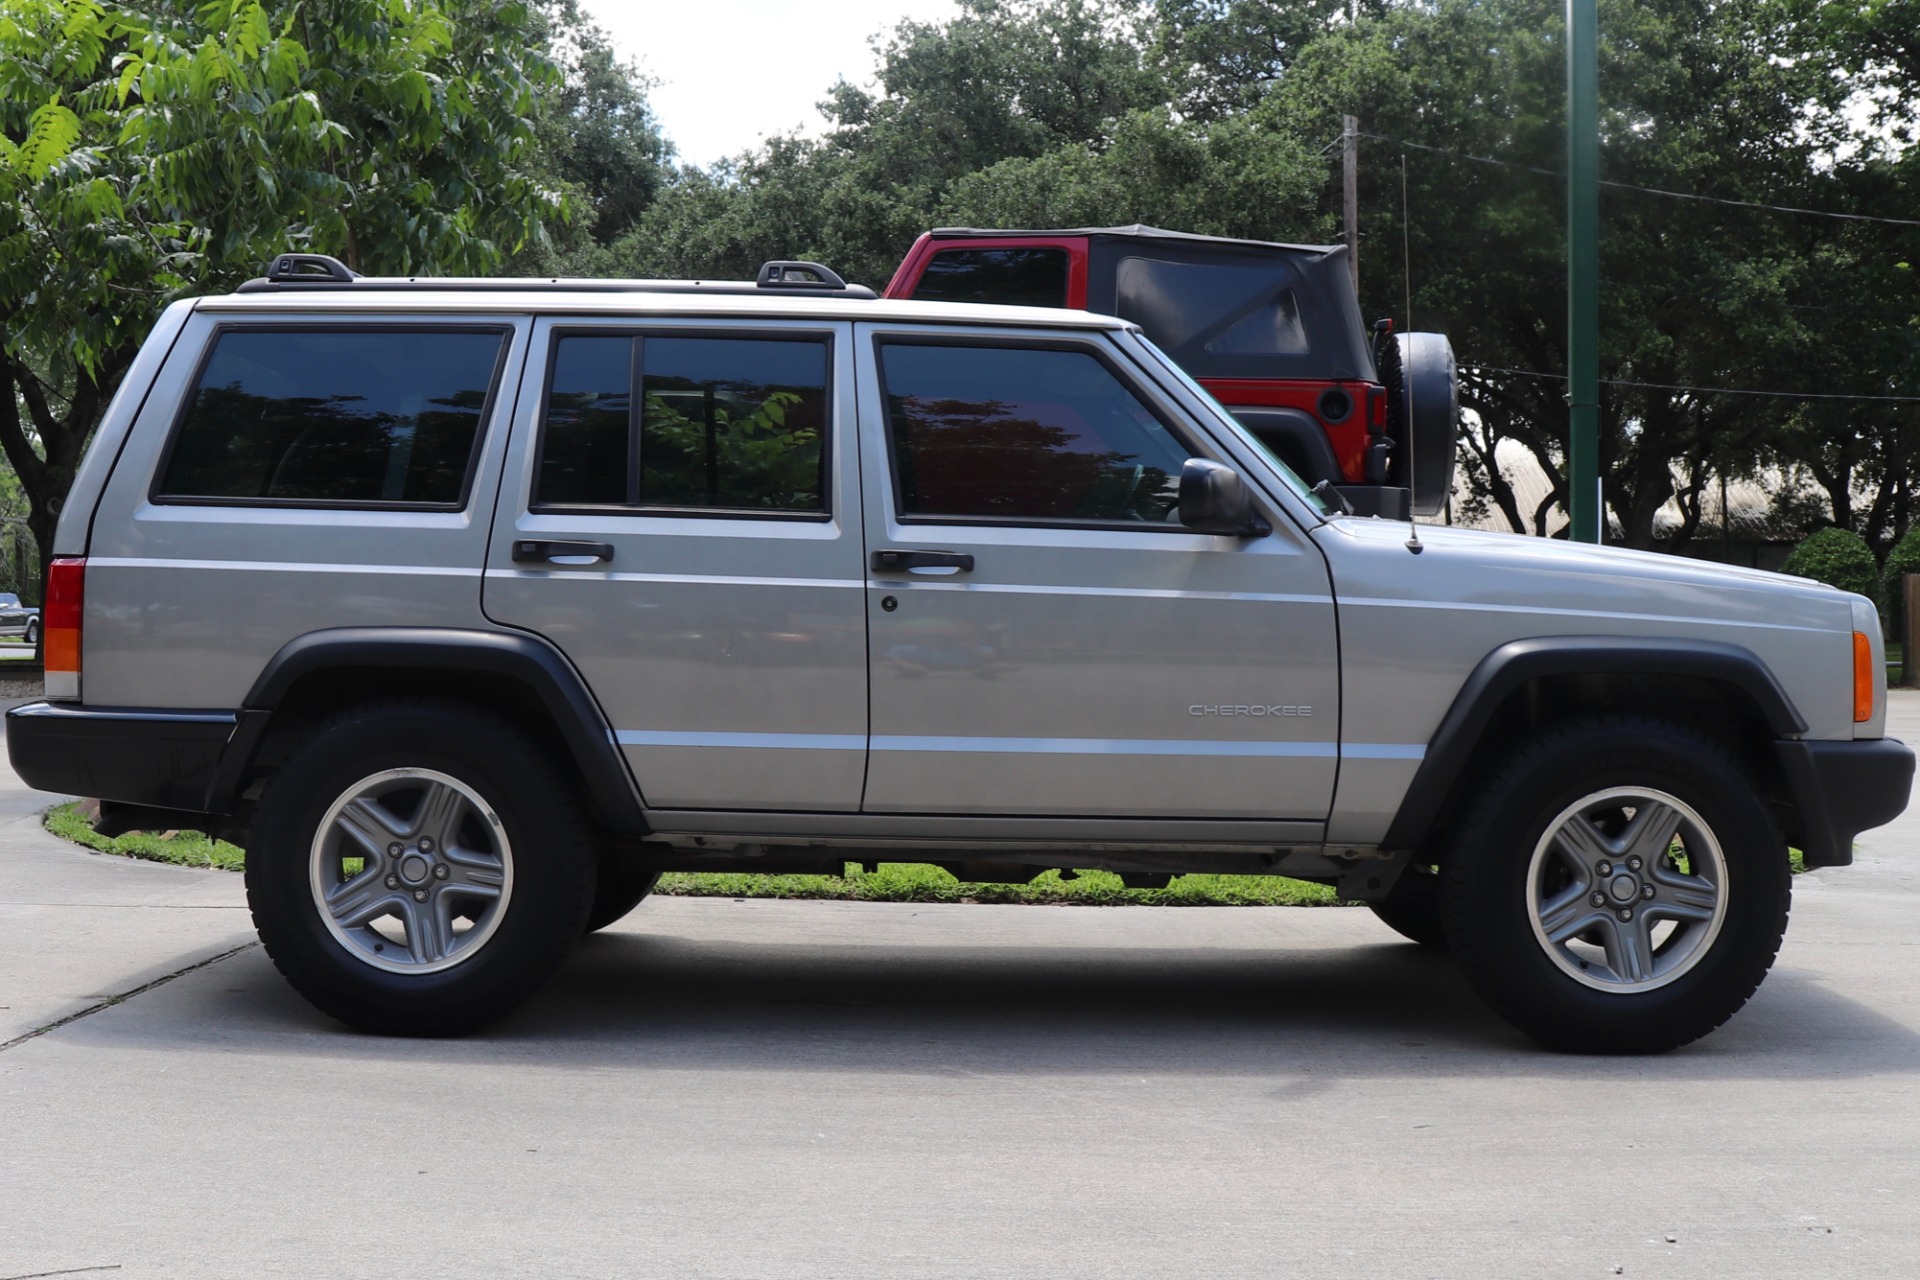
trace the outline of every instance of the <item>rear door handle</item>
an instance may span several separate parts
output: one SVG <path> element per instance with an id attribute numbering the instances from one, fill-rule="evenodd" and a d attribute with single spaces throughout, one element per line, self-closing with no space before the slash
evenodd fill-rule
<path id="1" fill-rule="evenodd" d="M 874 551 L 871 556 L 871 567 L 876 572 L 888 573 L 909 572 L 925 569 L 943 569 L 955 572 L 970 572 L 974 567 L 974 556 L 968 553 L 889 549 Z"/>
<path id="2" fill-rule="evenodd" d="M 614 547 L 607 543 L 583 541 L 549 540 L 516 540 L 512 546 L 512 559 L 517 563 L 541 562 L 564 563 L 610 561 L 614 554 Z"/>

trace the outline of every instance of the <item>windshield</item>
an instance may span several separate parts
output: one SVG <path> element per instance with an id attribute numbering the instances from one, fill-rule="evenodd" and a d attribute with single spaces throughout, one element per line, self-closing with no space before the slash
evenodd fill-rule
<path id="1" fill-rule="evenodd" d="M 1284 484 L 1322 516 L 1332 515 L 1333 506 L 1314 493 L 1304 480 L 1275 453 L 1249 431 L 1200 384 L 1141 332 L 1132 330 L 1132 336 L 1151 352 L 1170 374 L 1206 406 L 1213 410 L 1218 420 L 1229 427 L 1242 440 L 1251 445 L 1268 463 Z"/>

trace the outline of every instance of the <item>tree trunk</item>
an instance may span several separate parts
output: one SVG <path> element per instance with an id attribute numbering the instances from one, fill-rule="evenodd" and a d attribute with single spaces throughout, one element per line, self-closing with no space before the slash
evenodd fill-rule
<path id="1" fill-rule="evenodd" d="M 19 478 L 28 502 L 27 525 L 37 545 L 39 577 L 43 593 L 54 551 L 54 537 L 61 508 L 83 455 L 114 388 L 135 354 L 131 347 L 108 352 L 94 371 L 74 371 L 71 389 L 63 395 L 53 393 L 35 371 L 15 358 L 0 355 L 0 449 Z"/>

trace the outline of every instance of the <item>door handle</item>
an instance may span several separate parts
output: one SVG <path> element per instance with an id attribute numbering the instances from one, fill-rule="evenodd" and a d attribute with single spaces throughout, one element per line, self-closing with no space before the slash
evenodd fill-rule
<path id="1" fill-rule="evenodd" d="M 968 572 L 974 568 L 974 556 L 968 553 L 888 549 L 874 551 L 870 559 L 873 571 L 885 573 L 909 572 L 925 569 L 945 569 L 957 572 Z"/>
<path id="2" fill-rule="evenodd" d="M 512 546 L 512 560 L 517 563 L 540 562 L 558 562 L 579 560 L 592 561 L 608 561 L 613 558 L 614 548 L 610 544 L 598 542 L 555 540 L 516 540 Z"/>

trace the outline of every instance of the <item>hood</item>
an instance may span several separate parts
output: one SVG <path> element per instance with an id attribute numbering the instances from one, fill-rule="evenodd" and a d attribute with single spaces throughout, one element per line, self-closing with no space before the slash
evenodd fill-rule
<path id="1" fill-rule="evenodd" d="M 1520 535 L 1423 525 L 1418 532 L 1424 550 L 1416 556 L 1407 549 L 1409 526 L 1402 522 L 1343 517 L 1331 519 L 1315 534 L 1333 568 L 1336 592 L 1343 598 L 1388 597 L 1562 616 L 1569 631 L 1578 616 L 1594 620 L 1702 622 L 1851 631 L 1854 596 L 1809 579 L 1675 556 Z"/>

